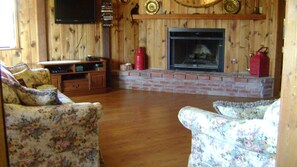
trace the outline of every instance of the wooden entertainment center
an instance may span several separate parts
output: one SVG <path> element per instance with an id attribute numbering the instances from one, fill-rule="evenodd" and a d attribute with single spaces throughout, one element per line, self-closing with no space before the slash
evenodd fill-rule
<path id="1" fill-rule="evenodd" d="M 71 60 L 66 60 L 64 61 L 50 61 L 40 62 L 39 64 L 46 68 L 50 70 L 52 84 L 58 88 L 62 92 L 67 95 L 71 96 L 76 95 L 86 95 L 104 92 L 106 91 L 106 60 L 91 61 Z"/>

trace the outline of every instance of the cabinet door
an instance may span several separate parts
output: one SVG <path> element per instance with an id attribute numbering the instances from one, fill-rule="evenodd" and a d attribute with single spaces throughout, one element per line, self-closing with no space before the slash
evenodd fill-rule
<path id="1" fill-rule="evenodd" d="M 60 76 L 51 75 L 51 80 L 52 84 L 56 87 L 61 91 L 61 76 L 59 75 Z"/>
<path id="2" fill-rule="evenodd" d="M 101 73 L 94 73 L 90 74 L 91 84 L 91 89 L 101 88 L 105 88 L 106 87 L 105 80 L 105 73 L 103 72 Z"/>
<path id="3" fill-rule="evenodd" d="M 69 80 L 63 81 L 63 92 L 69 92 L 74 91 L 72 92 L 81 91 L 89 91 L 89 83 L 87 79 L 72 79 L 74 80 Z"/>

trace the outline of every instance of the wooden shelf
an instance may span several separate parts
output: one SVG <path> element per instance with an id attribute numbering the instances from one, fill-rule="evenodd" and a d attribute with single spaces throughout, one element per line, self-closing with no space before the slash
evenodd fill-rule
<path id="1" fill-rule="evenodd" d="M 198 19 L 217 20 L 262 20 L 266 19 L 266 16 L 261 14 L 161 14 L 151 15 L 145 14 L 142 14 L 138 15 L 133 15 L 133 19 L 139 20 L 152 19 Z"/>
<path id="2" fill-rule="evenodd" d="M 69 96 L 82 95 L 87 95 L 104 92 L 106 91 L 106 60 L 91 61 L 71 60 L 67 60 L 63 61 L 50 61 L 40 62 L 39 64 L 43 66 L 44 68 L 48 68 L 51 73 L 51 78 L 52 84 L 58 88 L 62 92 Z"/>

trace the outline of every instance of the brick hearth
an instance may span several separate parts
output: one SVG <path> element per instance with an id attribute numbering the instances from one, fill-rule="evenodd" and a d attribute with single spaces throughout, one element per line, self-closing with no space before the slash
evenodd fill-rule
<path id="1" fill-rule="evenodd" d="M 113 84 L 114 87 L 118 87 L 124 89 L 129 89 L 151 91 L 168 92 L 179 93 L 198 94 L 213 95 L 224 96 L 243 97 L 262 98 L 266 98 L 273 97 L 273 89 L 274 79 L 271 77 L 258 77 L 252 76 L 248 74 L 205 72 L 174 71 L 168 70 L 144 70 L 140 71 L 134 70 L 129 71 L 116 71 L 112 72 Z"/>

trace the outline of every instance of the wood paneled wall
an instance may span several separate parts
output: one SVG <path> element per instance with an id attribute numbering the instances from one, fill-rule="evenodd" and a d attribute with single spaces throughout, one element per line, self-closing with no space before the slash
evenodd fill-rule
<path id="1" fill-rule="evenodd" d="M 43 56 L 51 60 L 84 59 L 86 55 L 103 56 L 103 48 L 110 44 L 111 49 L 110 62 L 112 70 L 119 69 L 120 64 L 128 62 L 134 62 L 134 51 L 139 46 L 145 47 L 148 58 L 148 68 L 163 69 L 167 69 L 167 27 L 174 27 L 205 28 L 226 28 L 225 55 L 225 71 L 229 72 L 246 71 L 247 65 L 247 57 L 249 53 L 253 53 L 262 46 L 269 46 L 270 68 L 270 74 L 274 75 L 275 52 L 276 48 L 275 43 L 275 35 L 276 29 L 274 25 L 275 21 L 275 1 L 271 0 L 261 0 L 259 5 L 263 7 L 263 12 L 268 19 L 255 21 L 251 20 L 198 20 L 190 19 L 150 20 L 132 20 L 130 12 L 137 2 L 140 6 L 140 13 L 145 13 L 144 8 L 145 1 L 131 0 L 129 4 L 120 4 L 118 0 L 112 0 L 114 7 L 114 17 L 113 26 L 110 32 L 111 43 L 105 43 L 102 38 L 102 27 L 100 21 L 96 24 L 54 24 L 54 0 L 44 0 L 46 12 L 46 23 L 47 32 L 46 37 L 47 49 Z M 38 37 L 36 31 L 38 23 L 38 19 L 36 19 L 36 0 L 17 0 L 19 17 L 18 22 L 20 29 L 19 37 L 21 50 L 0 51 L 1 60 L 10 66 L 19 62 L 26 62 L 32 66 L 36 66 L 40 60 L 40 52 L 37 47 Z M 223 13 L 223 6 L 222 2 L 207 8 L 190 8 L 182 6 L 173 1 L 168 1 L 162 0 L 161 10 L 166 10 L 167 12 L 188 14 L 197 13 L 219 14 Z M 231 64 L 231 59 L 238 59 L 239 64 Z M 252 8 L 248 8 L 245 13 L 251 13 Z M 240 13 L 244 13 L 244 3 L 242 8 Z M 253 7 L 253 3 L 248 5 Z"/>
<path id="2" fill-rule="evenodd" d="M 102 39 L 102 29 L 101 22 L 94 24 L 55 24 L 54 19 L 54 0 L 46 0 L 47 17 L 48 43 L 48 48 L 49 60 L 70 60 L 77 59 L 84 60 L 87 55 L 99 56 L 103 56 L 102 53 L 103 47 L 104 47 Z"/>
<path id="3" fill-rule="evenodd" d="M 36 62 L 40 61 L 39 60 L 39 56 L 37 54 L 37 39 L 36 28 L 37 24 L 36 19 L 36 4 L 34 0 L 16 0 L 17 2 L 17 22 L 19 29 L 17 36 L 18 34 L 19 41 L 18 45 L 18 49 L 12 50 L 6 50 L 0 51 L 0 60 L 4 62 L 8 65 L 13 65 L 21 62 L 25 62 L 29 64 L 31 66 L 36 66 Z"/>
<path id="4" fill-rule="evenodd" d="M 174 27 L 197 28 L 224 28 L 226 32 L 225 49 L 225 72 L 246 71 L 247 65 L 247 57 L 249 53 L 253 53 L 258 50 L 262 46 L 268 46 L 270 51 L 269 56 L 271 60 L 270 72 L 273 76 L 274 71 L 275 49 L 275 43 L 274 41 L 275 37 L 273 24 L 274 22 L 274 0 L 265 0 L 260 2 L 260 4 L 263 8 L 263 12 L 268 19 L 255 21 L 251 20 L 198 20 L 190 19 L 150 20 L 139 20 L 139 45 L 145 47 L 148 58 L 148 68 L 167 69 L 167 27 Z M 223 3 L 221 2 L 213 6 L 206 8 L 190 8 L 182 6 L 173 1 L 163 1 L 161 10 L 177 14 L 191 14 L 195 13 L 206 14 L 223 14 Z M 140 1 L 140 13 L 145 14 L 144 7 L 145 1 Z M 244 11 L 244 5 L 239 13 L 245 13 L 252 13 L 252 7 Z M 240 62 L 237 64 L 231 64 L 231 59 L 236 59 Z M 253 6 L 253 4 L 249 4 L 249 6 Z"/>
<path id="5" fill-rule="evenodd" d="M 114 19 L 113 23 L 114 25 L 111 29 L 111 53 L 112 51 L 111 58 L 112 58 L 111 65 L 111 69 L 119 69 L 120 64 L 130 62 L 134 63 L 134 56 L 135 50 L 139 45 L 139 25 L 138 21 L 132 19 L 130 12 L 133 7 L 135 7 L 136 3 L 138 3 L 138 0 L 131 0 L 129 4 L 122 4 L 117 1 L 119 0 L 112 0 L 115 9 L 114 12 Z"/>
<path id="6" fill-rule="evenodd" d="M 297 140 L 297 112 L 296 108 L 297 98 L 296 99 L 297 91 L 296 87 L 297 81 L 297 50 L 296 46 L 297 40 L 297 12 L 296 8 L 297 4 L 297 1 L 293 0 L 287 0 L 286 3 L 285 36 L 283 69 L 282 80 L 281 103 L 281 107 L 280 118 L 278 139 L 277 152 L 277 167 L 297 167 L 297 152 L 296 148 Z"/>
<path id="7" fill-rule="evenodd" d="M 0 51 L 0 60 L 6 63 L 6 65 L 14 65 L 21 62 L 24 62 L 28 64 L 32 67 L 38 67 L 38 62 L 46 60 L 57 60 L 80 59 L 85 59 L 86 55 L 102 56 L 102 52 L 104 45 L 101 37 L 102 32 L 101 23 L 93 24 L 54 24 L 54 0 L 42 0 L 42 4 L 39 0 L 17 0 L 17 23 L 19 27 L 18 38 L 19 36 L 19 48 L 12 50 L 4 50 Z M 40 18 L 40 7 L 44 7 L 44 16 L 47 18 Z M 39 28 L 43 25 L 46 26 L 46 32 L 42 33 Z M 45 38 L 40 39 L 41 35 Z M 46 47 L 40 46 L 42 45 L 46 45 Z"/>

